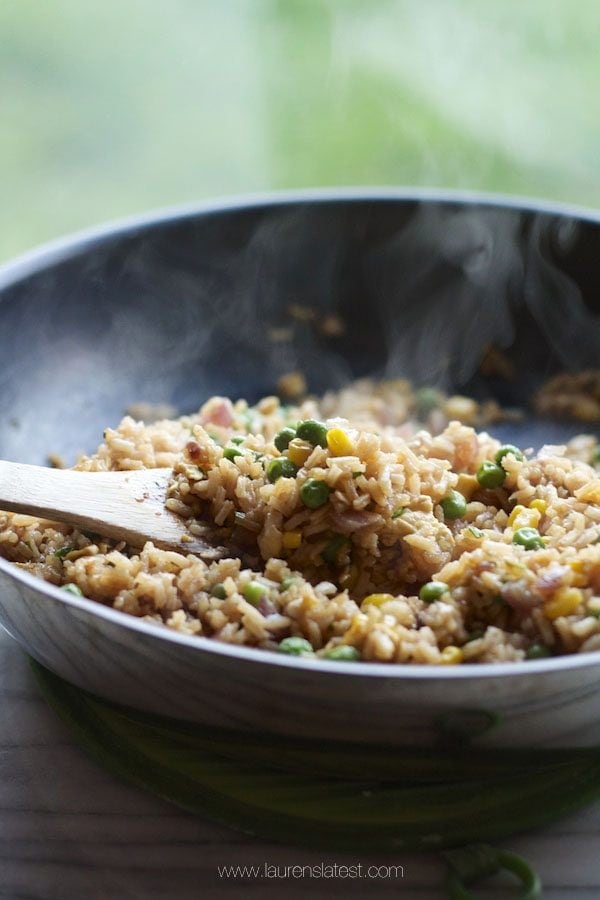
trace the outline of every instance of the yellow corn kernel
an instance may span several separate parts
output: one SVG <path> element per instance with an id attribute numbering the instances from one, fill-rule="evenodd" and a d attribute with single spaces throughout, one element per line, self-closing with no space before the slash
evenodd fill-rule
<path id="1" fill-rule="evenodd" d="M 297 467 L 302 467 L 312 452 L 312 446 L 298 439 L 293 439 L 290 443 L 287 449 L 287 456 Z"/>
<path id="2" fill-rule="evenodd" d="M 547 507 L 546 501 L 539 499 L 534 499 L 529 505 L 529 509 L 534 509 L 538 511 L 543 515 L 546 511 Z"/>
<path id="3" fill-rule="evenodd" d="M 448 398 L 444 405 L 444 409 L 446 416 L 450 419 L 457 419 L 462 423 L 467 425 L 473 423 L 477 416 L 479 409 L 477 402 L 470 398 L 460 395 L 453 395 Z"/>
<path id="4" fill-rule="evenodd" d="M 516 505 L 510 514 L 508 520 L 508 526 L 516 530 L 525 527 L 531 527 L 536 528 L 541 518 L 541 513 L 538 508 L 529 509 L 521 505 Z"/>
<path id="5" fill-rule="evenodd" d="M 463 495 L 469 501 L 475 490 L 479 489 L 479 485 L 476 476 L 464 473 L 463 473 L 458 476 L 458 481 L 456 485 L 456 490 Z"/>
<path id="6" fill-rule="evenodd" d="M 577 588 L 564 586 L 557 590 L 552 599 L 545 602 L 543 609 L 545 617 L 551 620 L 574 613 L 582 601 L 583 597 L 582 591 Z"/>
<path id="7" fill-rule="evenodd" d="M 394 600 L 395 599 L 393 595 L 385 593 L 376 593 L 368 595 L 364 598 L 361 604 L 361 610 L 367 606 L 371 605 L 379 607 L 386 603 Z"/>
<path id="8" fill-rule="evenodd" d="M 296 531 L 283 532 L 282 540 L 283 548 L 291 550 L 296 549 L 301 546 L 302 540 L 302 535 L 300 531 Z"/>
<path id="9" fill-rule="evenodd" d="M 521 505 L 516 505 L 511 512 L 508 518 L 508 526 L 512 527 L 515 520 L 520 514 L 526 511 L 525 507 Z"/>
<path id="10" fill-rule="evenodd" d="M 574 496 L 581 501 L 594 504 L 600 504 L 600 477 L 594 477 L 581 487 L 574 491 Z"/>
<path id="11" fill-rule="evenodd" d="M 569 561 L 569 566 L 574 573 L 571 580 L 572 586 L 580 587 L 586 585 L 587 581 L 587 577 L 585 571 L 585 564 L 583 560 L 579 559 Z"/>
<path id="12" fill-rule="evenodd" d="M 344 635 L 342 639 L 344 643 L 353 644 L 360 643 L 365 636 L 367 631 L 369 619 L 364 613 L 358 613 L 353 616 L 350 626 Z"/>
<path id="13" fill-rule="evenodd" d="M 328 430 L 327 435 L 327 443 L 330 453 L 334 456 L 349 456 L 354 454 L 355 450 L 353 442 L 347 433 L 341 428 L 336 427 Z"/>
<path id="14" fill-rule="evenodd" d="M 528 527 L 537 528 L 541 518 L 541 514 L 539 510 L 535 509 L 526 509 L 515 517 L 513 524 L 514 530 L 524 527 Z"/>
<path id="15" fill-rule="evenodd" d="M 449 645 L 442 650 L 440 664 L 460 664 L 463 660 L 463 651 L 458 647 L 451 645 Z"/>

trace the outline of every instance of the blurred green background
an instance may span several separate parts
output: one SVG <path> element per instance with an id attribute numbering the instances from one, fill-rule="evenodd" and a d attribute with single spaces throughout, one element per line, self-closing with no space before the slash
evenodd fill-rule
<path id="1" fill-rule="evenodd" d="M 600 111 L 598 34 L 600 30 L 600 2 L 593 0 L 505 0 L 501 3 L 463 0 L 165 0 L 4 0 L 0 4 L 0 155 L 3 217 L 0 232 L 0 260 L 73 229 L 151 208 L 236 192 L 314 185 L 434 185 L 504 191 L 600 206 L 600 184 L 597 177 Z"/>

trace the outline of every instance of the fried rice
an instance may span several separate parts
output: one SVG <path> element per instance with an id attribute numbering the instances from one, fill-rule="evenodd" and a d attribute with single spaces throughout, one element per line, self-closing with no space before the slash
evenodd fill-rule
<path id="1" fill-rule="evenodd" d="M 209 522 L 218 541 L 231 549 L 231 558 L 212 563 L 152 546 L 128 547 L 58 524 L 0 512 L 0 554 L 29 572 L 107 606 L 184 633 L 241 645 L 323 658 L 399 663 L 457 664 L 513 661 L 560 654 L 600 650 L 600 484 L 597 443 L 593 437 L 580 436 L 566 446 L 546 446 L 537 451 L 504 446 L 480 428 L 506 414 L 496 406 L 429 390 L 415 392 L 407 382 L 359 382 L 339 392 L 289 406 L 270 396 L 255 405 L 213 397 L 194 415 L 145 423 L 126 416 L 116 429 L 108 428 L 96 453 L 78 460 L 77 470 L 96 471 L 167 467 L 174 471 L 165 505 L 182 519 L 182 532 L 202 534 Z"/>

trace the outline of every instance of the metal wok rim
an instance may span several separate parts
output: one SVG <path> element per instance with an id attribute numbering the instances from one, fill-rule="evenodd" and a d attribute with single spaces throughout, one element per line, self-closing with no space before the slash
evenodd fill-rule
<path id="1" fill-rule="evenodd" d="M 82 229 L 42 244 L 0 265 L 0 291 L 52 264 L 61 262 L 94 245 L 156 226 L 183 221 L 207 214 L 238 210 L 247 210 L 294 204 L 313 204 L 365 202 L 427 202 L 464 205 L 478 205 L 527 213 L 550 214 L 577 219 L 600 225 L 600 210 L 557 201 L 550 201 L 517 195 L 452 189 L 373 186 L 357 188 L 348 187 L 295 189 L 223 196 L 194 203 L 163 207 Z"/>

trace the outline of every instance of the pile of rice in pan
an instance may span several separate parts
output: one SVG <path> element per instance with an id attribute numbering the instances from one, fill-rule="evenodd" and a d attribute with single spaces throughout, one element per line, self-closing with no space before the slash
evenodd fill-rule
<path id="1" fill-rule="evenodd" d="M 503 414 L 494 404 L 481 405 L 466 397 L 447 397 L 430 389 L 416 391 L 405 381 L 375 383 L 364 380 L 334 394 L 288 406 L 269 396 L 254 406 L 214 396 L 196 414 L 147 424 L 126 416 L 116 429 L 107 429 L 97 453 L 80 459 L 75 468 L 92 471 L 168 467 L 174 471 L 165 504 L 182 518 L 182 534 L 205 534 L 209 522 L 215 541 L 229 548 L 230 558 L 208 564 L 194 556 L 162 550 L 148 543 L 141 549 L 118 544 L 58 524 L 0 512 L 0 555 L 63 589 L 180 632 L 296 655 L 351 661 L 453 665 L 484 662 L 504 662 L 600 650 L 600 456 L 595 438 L 580 435 L 567 446 L 547 446 L 534 451 L 501 444 L 479 428 Z"/>

